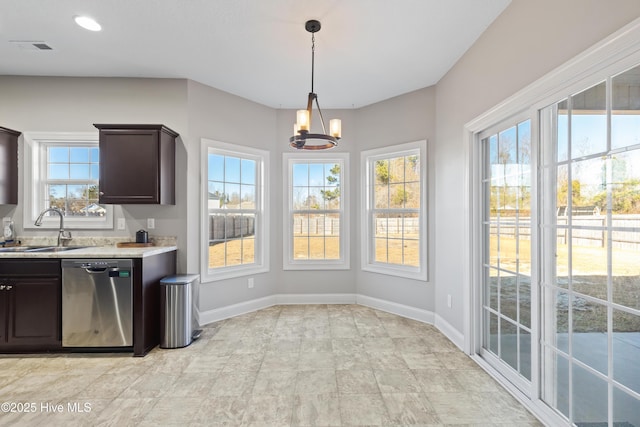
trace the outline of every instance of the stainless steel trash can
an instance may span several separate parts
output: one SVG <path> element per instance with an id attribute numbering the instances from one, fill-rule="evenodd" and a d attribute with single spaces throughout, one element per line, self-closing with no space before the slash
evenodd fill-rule
<path id="1" fill-rule="evenodd" d="M 199 275 L 175 275 L 166 277 L 160 280 L 161 294 L 161 333 L 160 348 L 179 348 L 188 346 L 192 341 L 194 335 L 192 325 L 192 305 L 193 283 L 199 279 Z"/>

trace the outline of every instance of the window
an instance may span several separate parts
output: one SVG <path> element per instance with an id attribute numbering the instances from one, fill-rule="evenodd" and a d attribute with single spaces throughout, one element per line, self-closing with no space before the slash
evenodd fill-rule
<path id="1" fill-rule="evenodd" d="M 268 271 L 268 256 L 266 252 L 266 243 L 267 206 L 266 183 L 268 156 L 266 151 L 203 139 L 203 175 L 206 179 L 203 189 L 203 281 L 211 281 Z"/>
<path id="2" fill-rule="evenodd" d="M 99 151 L 97 134 L 72 133 L 66 134 L 57 133 L 45 134 L 25 134 L 25 199 L 24 222 L 27 227 L 32 227 L 39 213 L 48 208 L 58 208 L 63 212 L 65 228 L 73 229 L 86 228 L 113 228 L 112 207 L 98 204 L 99 180 Z M 60 221 L 58 215 L 47 213 L 42 226 L 46 228 L 59 228 Z"/>
<path id="3" fill-rule="evenodd" d="M 362 226 L 362 240 L 363 254 L 362 265 L 364 270 L 422 280 L 427 279 L 426 257 L 426 140 L 362 152 L 362 166 L 366 183 L 362 201 L 362 210 L 367 214 Z"/>
<path id="4" fill-rule="evenodd" d="M 286 237 L 284 246 L 284 269 L 349 269 L 348 230 L 346 208 L 348 185 L 346 178 L 348 167 L 349 154 L 333 154 L 327 157 L 317 158 L 306 154 L 284 154 L 284 163 L 286 167 L 284 173 L 284 194 L 288 194 L 285 203 L 285 223 Z"/>

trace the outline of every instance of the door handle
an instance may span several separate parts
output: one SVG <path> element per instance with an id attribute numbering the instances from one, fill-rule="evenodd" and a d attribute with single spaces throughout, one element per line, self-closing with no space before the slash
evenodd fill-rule
<path id="1" fill-rule="evenodd" d="M 103 273 L 108 269 L 106 268 L 85 268 L 85 271 L 90 274 L 96 274 Z"/>

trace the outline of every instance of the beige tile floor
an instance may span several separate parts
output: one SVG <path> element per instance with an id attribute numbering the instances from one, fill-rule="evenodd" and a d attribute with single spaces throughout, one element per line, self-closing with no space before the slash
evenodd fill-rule
<path id="1" fill-rule="evenodd" d="M 144 358 L 134 358 L 127 354 L 90 355 L 86 354 L 58 355 L 0 356 L 0 402 L 13 402 L 11 409 L 19 412 L 0 412 L 0 425 L 95 426 L 157 426 L 161 425 L 224 426 L 342 426 L 350 425 L 449 426 L 540 426 L 536 419 L 494 381 L 432 326 L 358 305 L 302 305 L 298 306 L 275 306 L 206 326 L 201 339 L 186 348 L 166 350 L 156 348 Z"/>

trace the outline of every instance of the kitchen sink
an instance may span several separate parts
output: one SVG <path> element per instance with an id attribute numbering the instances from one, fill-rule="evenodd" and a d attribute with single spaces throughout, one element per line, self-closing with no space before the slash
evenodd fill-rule
<path id="1" fill-rule="evenodd" d="M 28 252 L 28 253 L 33 252 L 41 253 L 45 252 L 60 252 L 78 249 L 86 248 L 88 246 L 70 246 L 66 247 L 48 246 L 16 246 L 12 247 L 0 247 L 0 253 L 13 253 L 17 252 L 21 253 Z"/>
<path id="2" fill-rule="evenodd" d="M 60 252 L 73 250 L 86 248 L 88 246 L 76 246 L 62 247 L 53 246 L 49 247 L 33 248 L 26 251 L 27 252 Z"/>

